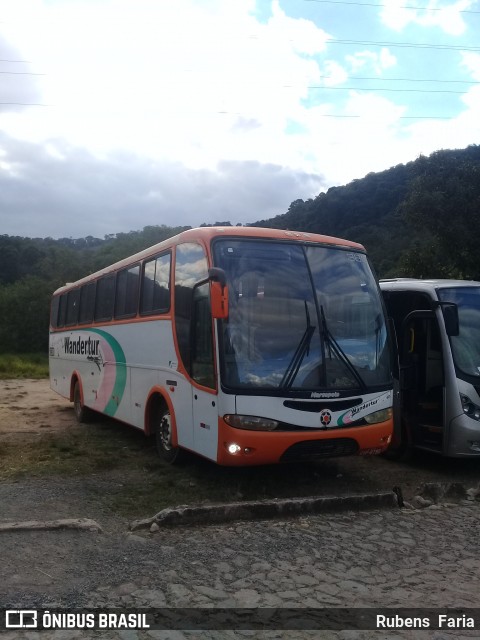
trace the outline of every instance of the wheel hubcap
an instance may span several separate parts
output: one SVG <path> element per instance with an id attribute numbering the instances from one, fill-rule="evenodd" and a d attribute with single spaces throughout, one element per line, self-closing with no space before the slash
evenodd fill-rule
<path id="1" fill-rule="evenodd" d="M 162 418 L 160 425 L 160 438 L 161 444 L 165 451 L 169 451 L 172 449 L 171 434 L 172 436 L 171 430 L 171 426 L 170 415 L 168 414 Z"/>

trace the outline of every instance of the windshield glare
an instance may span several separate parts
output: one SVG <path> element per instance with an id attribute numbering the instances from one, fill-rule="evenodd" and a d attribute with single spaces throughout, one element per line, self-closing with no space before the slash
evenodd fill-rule
<path id="1" fill-rule="evenodd" d="M 452 287 L 438 290 L 439 299 L 443 302 L 455 303 L 458 307 L 459 323 L 459 335 L 450 337 L 454 361 L 457 367 L 465 374 L 480 377 L 480 287 Z"/>
<path id="2" fill-rule="evenodd" d="M 244 240 L 221 240 L 214 245 L 215 264 L 226 272 L 229 289 L 229 318 L 220 324 L 222 379 L 224 386 L 235 389 L 276 389 L 281 393 L 289 390 L 312 391 L 327 389 L 364 390 L 366 386 L 381 386 L 390 383 L 390 371 L 386 329 L 377 287 L 364 254 L 331 247 Z"/>

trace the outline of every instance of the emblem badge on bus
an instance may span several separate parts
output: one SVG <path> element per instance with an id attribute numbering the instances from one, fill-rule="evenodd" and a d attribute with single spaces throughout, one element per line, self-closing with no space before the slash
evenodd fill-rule
<path id="1" fill-rule="evenodd" d="M 320 416 L 320 420 L 321 424 L 323 427 L 327 427 L 331 422 L 332 418 L 332 416 L 331 412 L 327 409 L 321 411 Z"/>

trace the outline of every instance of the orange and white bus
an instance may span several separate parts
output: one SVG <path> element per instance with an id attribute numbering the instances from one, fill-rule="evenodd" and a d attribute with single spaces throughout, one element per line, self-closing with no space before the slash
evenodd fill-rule
<path id="1" fill-rule="evenodd" d="M 53 294 L 50 335 L 50 381 L 52 389 L 73 402 L 77 419 L 84 422 L 94 410 L 155 435 L 159 455 L 173 464 L 186 449 L 223 465 L 253 465 L 349 455 L 381 453 L 389 444 L 392 431 L 392 385 L 389 344 L 381 297 L 362 245 L 316 234 L 249 227 L 208 227 L 185 232 L 60 289 Z"/>

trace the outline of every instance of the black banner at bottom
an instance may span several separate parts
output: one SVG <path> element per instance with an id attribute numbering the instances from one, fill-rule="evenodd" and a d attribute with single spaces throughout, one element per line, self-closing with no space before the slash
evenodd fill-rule
<path id="1" fill-rule="evenodd" d="M 480 629 L 480 609 L 402 608 L 221 608 L 107 609 L 31 609 L 2 608 L 0 612 L 0 631 L 19 630 L 78 629 L 227 630 L 397 630 L 406 629 L 457 630 Z"/>

